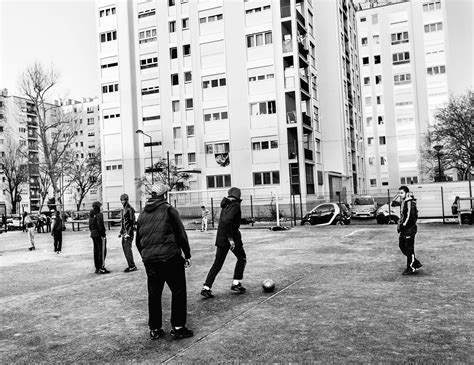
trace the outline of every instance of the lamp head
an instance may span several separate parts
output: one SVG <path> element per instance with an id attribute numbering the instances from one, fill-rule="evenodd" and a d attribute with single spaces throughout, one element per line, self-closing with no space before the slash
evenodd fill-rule
<path id="1" fill-rule="evenodd" d="M 138 134 L 143 134 L 143 130 L 139 129 L 138 130 L 137 129 L 135 133 Z"/>
<path id="2" fill-rule="evenodd" d="M 438 152 L 441 152 L 439 151 L 444 148 L 443 147 L 442 145 L 435 145 L 433 148 Z"/>

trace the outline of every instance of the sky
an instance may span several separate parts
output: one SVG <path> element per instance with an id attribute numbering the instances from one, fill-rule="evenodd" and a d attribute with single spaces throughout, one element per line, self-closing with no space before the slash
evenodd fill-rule
<path id="1" fill-rule="evenodd" d="M 94 0 L 0 0 L 0 55 L 1 59 L 0 80 L 0 88 L 7 88 L 10 95 L 20 96 L 18 88 L 18 79 L 27 67 L 37 61 L 48 67 L 54 66 L 60 74 L 59 84 L 51 94 L 51 100 L 60 97 L 80 100 L 83 97 L 91 97 L 99 95 L 99 71 L 97 65 L 95 6 Z"/>

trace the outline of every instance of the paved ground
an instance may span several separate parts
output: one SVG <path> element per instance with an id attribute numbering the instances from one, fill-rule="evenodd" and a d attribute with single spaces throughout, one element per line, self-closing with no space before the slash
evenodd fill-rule
<path id="1" fill-rule="evenodd" d="M 189 231 L 194 265 L 187 271 L 189 327 L 196 333 L 193 338 L 174 342 L 168 335 L 160 341 L 148 341 L 145 271 L 135 252 L 140 271 L 124 274 L 125 263 L 116 230 L 110 231 L 107 264 L 112 273 L 98 276 L 93 273 L 92 244 L 86 232 L 65 232 L 62 255 L 53 254 L 51 236 L 44 234 L 37 236 L 37 250 L 29 253 L 26 234 L 19 232 L 0 234 L 1 325 L 0 334 L 0 362 L 144 362 L 291 361 L 348 362 L 474 362 L 472 337 L 474 328 L 473 227 L 424 223 L 419 229 L 417 255 L 425 265 L 417 276 L 400 276 L 405 261 L 398 250 L 397 237 L 393 226 L 298 227 L 286 232 L 273 232 L 261 229 L 246 229 L 242 231 L 248 258 L 245 282 L 249 293 L 235 296 L 229 289 L 235 258 L 229 257 L 213 288 L 217 298 L 204 301 L 198 293 L 214 256 L 214 232 Z M 264 278 L 273 278 L 278 285 L 275 294 L 264 294 L 259 285 Z M 164 320 L 169 318 L 169 292 L 164 292 Z"/>

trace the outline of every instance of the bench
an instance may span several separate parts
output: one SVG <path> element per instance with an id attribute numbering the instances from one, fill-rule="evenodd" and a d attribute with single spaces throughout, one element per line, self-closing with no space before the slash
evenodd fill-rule
<path id="1" fill-rule="evenodd" d="M 67 224 L 71 224 L 73 232 L 74 231 L 80 231 L 81 224 L 87 228 L 88 230 L 89 225 L 89 221 L 87 220 L 72 220 L 64 223 Z M 111 228 L 112 223 L 116 223 L 120 224 L 121 219 L 105 219 L 104 222 L 109 231 Z"/>

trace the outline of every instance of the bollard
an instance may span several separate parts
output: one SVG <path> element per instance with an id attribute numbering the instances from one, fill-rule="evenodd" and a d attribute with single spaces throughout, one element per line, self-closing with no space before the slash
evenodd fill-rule
<path id="1" fill-rule="evenodd" d="M 251 216 L 252 224 L 251 222 L 252 227 L 254 226 L 253 217 L 253 198 L 251 194 L 250 197 L 250 202 L 251 212 Z"/>
<path id="2" fill-rule="evenodd" d="M 214 210 L 213 199 L 211 196 L 211 222 L 213 229 L 214 227 Z"/>
<path id="3" fill-rule="evenodd" d="M 441 194 L 442 210 L 443 224 L 445 224 L 445 217 L 444 204 L 444 200 L 443 187 L 441 187 Z"/>

